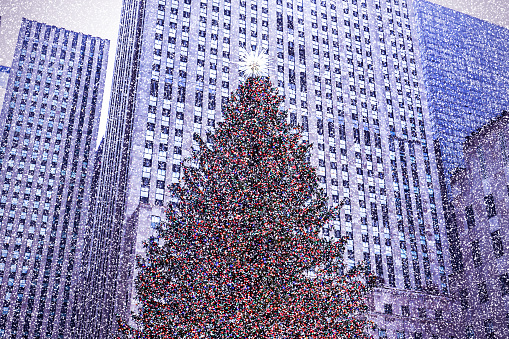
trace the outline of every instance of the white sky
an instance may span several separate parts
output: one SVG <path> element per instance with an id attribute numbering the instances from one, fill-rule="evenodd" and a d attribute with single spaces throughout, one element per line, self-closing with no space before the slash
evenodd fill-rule
<path id="1" fill-rule="evenodd" d="M 0 14 L 1 18 L 0 31 L 0 65 L 11 66 L 14 49 L 17 39 L 19 28 L 23 17 L 67 29 L 110 40 L 110 47 L 108 67 L 99 133 L 100 138 L 105 131 L 113 70 L 115 53 L 122 0 L 0 0 Z M 509 28 L 509 0 L 430 0 L 433 2 L 476 17 Z"/>

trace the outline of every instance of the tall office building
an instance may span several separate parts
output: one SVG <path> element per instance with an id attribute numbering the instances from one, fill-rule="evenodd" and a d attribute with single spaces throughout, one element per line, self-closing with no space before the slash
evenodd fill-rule
<path id="1" fill-rule="evenodd" d="M 424 0 L 416 0 L 415 7 L 423 67 L 423 75 L 432 125 L 433 139 L 438 140 L 445 173 L 448 178 L 457 167 L 465 165 L 462 146 L 466 136 L 486 123 L 509 107 L 509 72 L 507 65 L 509 58 L 509 29 L 473 17 Z"/>
<path id="2" fill-rule="evenodd" d="M 285 98 L 285 108 L 289 109 L 289 122 L 303 124 L 304 138 L 314 144 L 311 160 L 333 205 L 347 198 L 339 219 L 323 232 L 330 237 L 348 236 L 346 259 L 349 264 L 366 261 L 373 272 L 383 278 L 384 286 L 373 293 L 371 317 L 381 327 L 378 336 L 428 338 L 438 335 L 437 323 L 448 317 L 439 312 L 448 299 L 439 293 L 447 293 L 448 256 L 430 117 L 428 112 L 412 2 L 402 0 L 124 0 L 123 5 L 112 95 L 101 170 L 86 256 L 89 265 L 84 275 L 79 337 L 106 338 L 116 331 L 116 314 L 125 319 L 137 307 L 133 281 L 135 274 L 135 256 L 143 254 L 142 242 L 154 233 L 153 227 L 164 219 L 164 208 L 171 202 L 165 187 L 179 180 L 182 159 L 190 156 L 193 147 L 192 134 L 197 131 L 204 139 L 206 130 L 212 131 L 221 118 L 221 106 L 240 81 L 237 63 L 240 48 L 266 50 L 273 68 L 268 74 Z"/>
<path id="3" fill-rule="evenodd" d="M 76 326 L 71 317 L 76 308 L 73 303 L 83 239 L 83 231 L 87 218 L 94 148 L 97 136 L 107 63 L 108 41 L 30 20 L 23 19 L 20 30 L 0 119 L 3 131 L 0 142 L 0 182 L 2 193 L 0 200 L 0 240 L 1 244 L 0 269 L 0 295 L 1 301 L 0 338 L 68 338 L 70 329 Z"/>
<path id="4" fill-rule="evenodd" d="M 463 260 L 459 247 L 459 232 L 456 223 L 455 211 L 450 199 L 450 176 L 458 166 L 465 166 L 462 145 L 467 135 L 483 125 L 502 111 L 509 108 L 509 71 L 506 64 L 509 59 L 509 29 L 504 28 L 423 0 L 416 0 L 415 4 L 418 34 L 422 57 L 423 75 L 431 121 L 435 152 L 438 160 L 439 177 L 441 185 L 446 224 L 451 253 L 452 270 L 457 271 L 463 270 Z"/>

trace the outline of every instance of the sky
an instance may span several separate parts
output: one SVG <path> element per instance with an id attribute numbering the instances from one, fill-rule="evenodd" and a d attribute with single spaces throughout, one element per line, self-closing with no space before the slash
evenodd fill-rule
<path id="1" fill-rule="evenodd" d="M 116 47 L 122 0 L 0 0 L 0 65 L 11 66 L 15 46 L 22 17 L 71 30 L 110 40 L 110 46 L 108 66 L 99 133 L 100 138 L 105 132 L 113 71 L 115 51 Z M 495 24 L 509 28 L 509 0 L 431 0 L 431 2 L 468 14 Z"/>

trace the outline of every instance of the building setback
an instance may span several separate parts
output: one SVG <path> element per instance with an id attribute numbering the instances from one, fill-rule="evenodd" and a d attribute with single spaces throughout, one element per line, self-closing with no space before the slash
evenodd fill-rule
<path id="1" fill-rule="evenodd" d="M 4 89 L 6 88 L 10 70 L 10 68 L 6 66 L 1 66 L 0 64 L 0 89 Z"/>
<path id="2" fill-rule="evenodd" d="M 0 106 L 2 105 L 8 80 L 10 69 L 9 67 L 0 65 Z"/>
<path id="3" fill-rule="evenodd" d="M 438 324 L 450 316 L 441 312 L 449 301 L 447 276 L 450 270 L 438 175 L 418 44 L 415 15 L 410 1 L 364 0 L 324 1 L 318 0 L 125 0 L 123 4 L 108 124 L 94 210 L 90 222 L 90 240 L 85 251 L 88 266 L 83 276 L 83 289 L 76 338 L 107 338 L 116 332 L 116 314 L 125 319 L 137 308 L 133 281 L 135 274 L 135 256 L 144 253 L 142 242 L 154 234 L 154 228 L 164 217 L 165 207 L 171 202 L 166 187 L 179 181 L 182 159 L 189 157 L 194 146 L 192 136 L 195 131 L 206 140 L 206 130 L 213 131 L 221 116 L 221 106 L 239 83 L 237 62 L 240 48 L 266 50 L 273 68 L 269 73 L 272 82 L 285 96 L 285 108 L 289 109 L 288 121 L 304 126 L 304 138 L 314 144 L 311 159 L 332 206 L 347 198 L 339 218 L 323 232 L 328 237 L 348 236 L 346 259 L 349 265 L 366 260 L 373 272 L 383 279 L 383 286 L 373 293 L 371 317 L 379 326 L 378 337 L 401 337 L 432 338 L 438 335 Z"/>
<path id="4" fill-rule="evenodd" d="M 77 326 L 71 315 L 76 312 L 74 298 L 83 239 L 83 231 L 87 221 L 89 194 L 94 158 L 93 154 L 97 136 L 106 70 L 109 41 L 23 18 L 19 34 L 0 118 L 3 132 L 0 141 L 0 247 L 0 299 L 2 303 L 0 317 L 0 338 L 70 338 L 70 329 Z"/>
<path id="5" fill-rule="evenodd" d="M 468 136 L 464 145 L 465 167 L 458 170 L 452 177 L 452 194 L 460 237 L 460 246 L 464 270 L 451 276 L 451 291 L 457 299 L 456 307 L 450 310 L 457 316 L 455 331 L 460 337 L 471 338 L 509 338 L 509 332 L 509 212 L 509 113 L 505 112 Z"/>

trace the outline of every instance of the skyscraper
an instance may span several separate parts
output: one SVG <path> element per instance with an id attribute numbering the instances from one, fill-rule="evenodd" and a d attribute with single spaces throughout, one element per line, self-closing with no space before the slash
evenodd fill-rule
<path id="1" fill-rule="evenodd" d="M 0 260 L 0 296 L 2 303 L 0 318 L 0 338 L 69 338 L 69 329 L 75 326 L 71 315 L 77 310 L 73 301 L 83 240 L 83 230 L 86 225 L 94 148 L 97 135 L 107 62 L 108 41 L 23 18 L 18 38 L 0 119 L 3 130 L 0 143 L 0 182 L 2 193 L 0 200 L 0 239 L 2 246 Z"/>
<path id="2" fill-rule="evenodd" d="M 448 178 L 457 167 L 464 165 L 464 161 L 462 145 L 467 135 L 485 124 L 509 106 L 509 72 L 507 68 L 509 57 L 509 29 L 473 17 L 424 0 L 416 0 L 415 6 L 423 66 L 423 74 L 432 124 L 433 139 L 438 141 L 442 155 L 444 169 Z"/>
<path id="3" fill-rule="evenodd" d="M 509 30 L 487 22 L 423 0 L 416 0 L 415 4 L 418 36 L 422 54 L 423 76 L 431 121 L 435 152 L 437 155 L 445 218 L 451 254 L 452 270 L 462 271 L 463 261 L 459 248 L 459 235 L 456 223 L 455 213 L 450 197 L 450 176 L 457 167 L 465 165 L 462 145 L 466 136 L 509 107 L 509 72 L 507 68 L 509 57 Z"/>
<path id="4" fill-rule="evenodd" d="M 116 331 L 116 314 L 126 319 L 136 307 L 133 287 L 135 255 L 143 254 L 142 242 L 154 233 L 153 229 L 164 217 L 164 206 L 171 202 L 165 187 L 179 180 L 181 160 L 189 156 L 193 147 L 192 134 L 197 131 L 207 142 L 205 132 L 221 120 L 221 106 L 239 83 L 238 58 L 240 48 L 266 50 L 273 66 L 269 76 L 285 97 L 285 108 L 289 109 L 289 121 L 304 126 L 304 138 L 314 144 L 311 160 L 333 205 L 346 198 L 340 218 L 323 231 L 327 237 L 348 236 L 346 259 L 348 264 L 365 261 L 385 284 L 373 293 L 371 316 L 380 327 L 379 336 L 401 337 L 410 333 L 417 338 L 430 338 L 438 333 L 437 324 L 450 316 L 441 312 L 446 299 L 449 263 L 431 126 L 423 79 L 414 12 L 411 2 L 398 0 L 251 0 L 125 0 L 123 6 L 112 96 L 96 201 L 90 222 L 90 241 L 85 253 L 89 264 L 84 276 L 79 337 L 105 338 Z"/>

